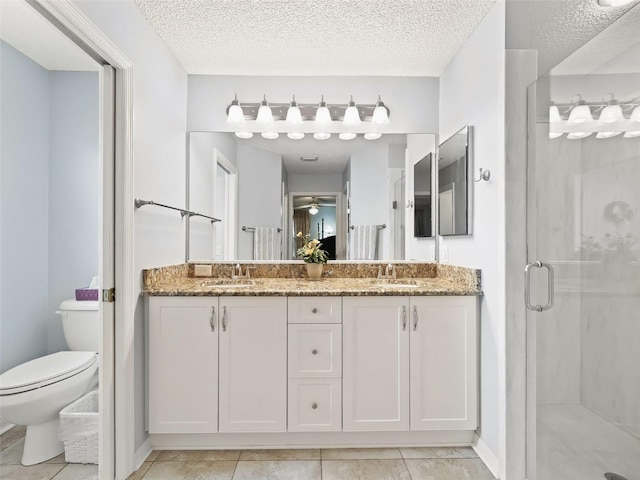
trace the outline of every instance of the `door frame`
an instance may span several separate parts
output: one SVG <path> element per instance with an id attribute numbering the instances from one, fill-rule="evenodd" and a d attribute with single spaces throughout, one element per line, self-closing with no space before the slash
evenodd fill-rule
<path id="1" fill-rule="evenodd" d="M 100 64 L 112 66 L 115 71 L 114 162 L 113 176 L 114 246 L 115 269 L 114 286 L 116 290 L 115 313 L 111 339 L 103 339 L 103 343 L 113 347 L 103 351 L 101 363 L 111 368 L 111 374 L 105 377 L 107 384 L 101 384 L 101 401 L 106 414 L 101 416 L 102 441 L 101 452 L 100 479 L 125 479 L 134 469 L 134 432 L 131 427 L 134 423 L 134 356 L 131 352 L 134 341 L 134 315 L 136 300 L 134 293 L 134 264 L 133 221 L 134 202 L 133 185 L 133 108 L 134 65 L 82 12 L 71 0 L 25 0 L 33 7 Z"/>

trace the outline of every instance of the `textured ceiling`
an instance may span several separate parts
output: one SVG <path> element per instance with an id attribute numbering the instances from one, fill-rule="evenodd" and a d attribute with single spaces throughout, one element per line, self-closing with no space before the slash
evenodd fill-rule
<path id="1" fill-rule="evenodd" d="M 600 7 L 597 0 L 506 0 L 506 44 L 508 49 L 533 49 L 538 51 L 539 59 L 539 74 L 545 73 L 575 51 L 640 2 L 640 0 L 634 0 L 625 6 L 617 7 Z"/>
<path id="2" fill-rule="evenodd" d="M 246 75 L 378 75 L 401 76 L 439 76 L 493 5 L 495 0 L 224 0 L 136 0 L 137 5 L 189 74 Z"/>

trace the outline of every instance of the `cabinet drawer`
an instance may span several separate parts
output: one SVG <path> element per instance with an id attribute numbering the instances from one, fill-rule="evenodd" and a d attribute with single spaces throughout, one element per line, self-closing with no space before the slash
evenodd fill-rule
<path id="1" fill-rule="evenodd" d="M 290 379 L 288 387 L 288 432 L 337 431 L 341 431 L 341 379 Z"/>
<path id="2" fill-rule="evenodd" d="M 342 301 L 341 297 L 288 297 L 288 323 L 341 323 L 341 307 Z"/>
<path id="3" fill-rule="evenodd" d="M 342 354 L 341 350 L 342 340 L 342 324 L 291 324 L 288 328 L 288 378 L 326 377 L 342 377 Z"/>

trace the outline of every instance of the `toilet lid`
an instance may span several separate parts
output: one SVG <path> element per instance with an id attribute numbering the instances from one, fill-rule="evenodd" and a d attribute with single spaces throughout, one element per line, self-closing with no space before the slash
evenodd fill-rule
<path id="1" fill-rule="evenodd" d="M 82 372 L 98 361 L 96 352 L 63 351 L 37 358 L 13 368 L 0 375 L 0 395 L 13 394 L 46 386 Z"/>

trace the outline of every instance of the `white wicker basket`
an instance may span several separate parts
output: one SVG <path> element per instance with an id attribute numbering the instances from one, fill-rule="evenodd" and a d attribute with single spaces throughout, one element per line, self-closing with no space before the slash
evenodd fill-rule
<path id="1" fill-rule="evenodd" d="M 99 403 L 98 390 L 90 392 L 63 409 L 60 413 L 60 440 L 64 442 L 65 456 L 65 461 L 69 463 L 85 463 L 98 464 L 99 456 L 99 434 L 98 430 L 99 410 Z"/>

